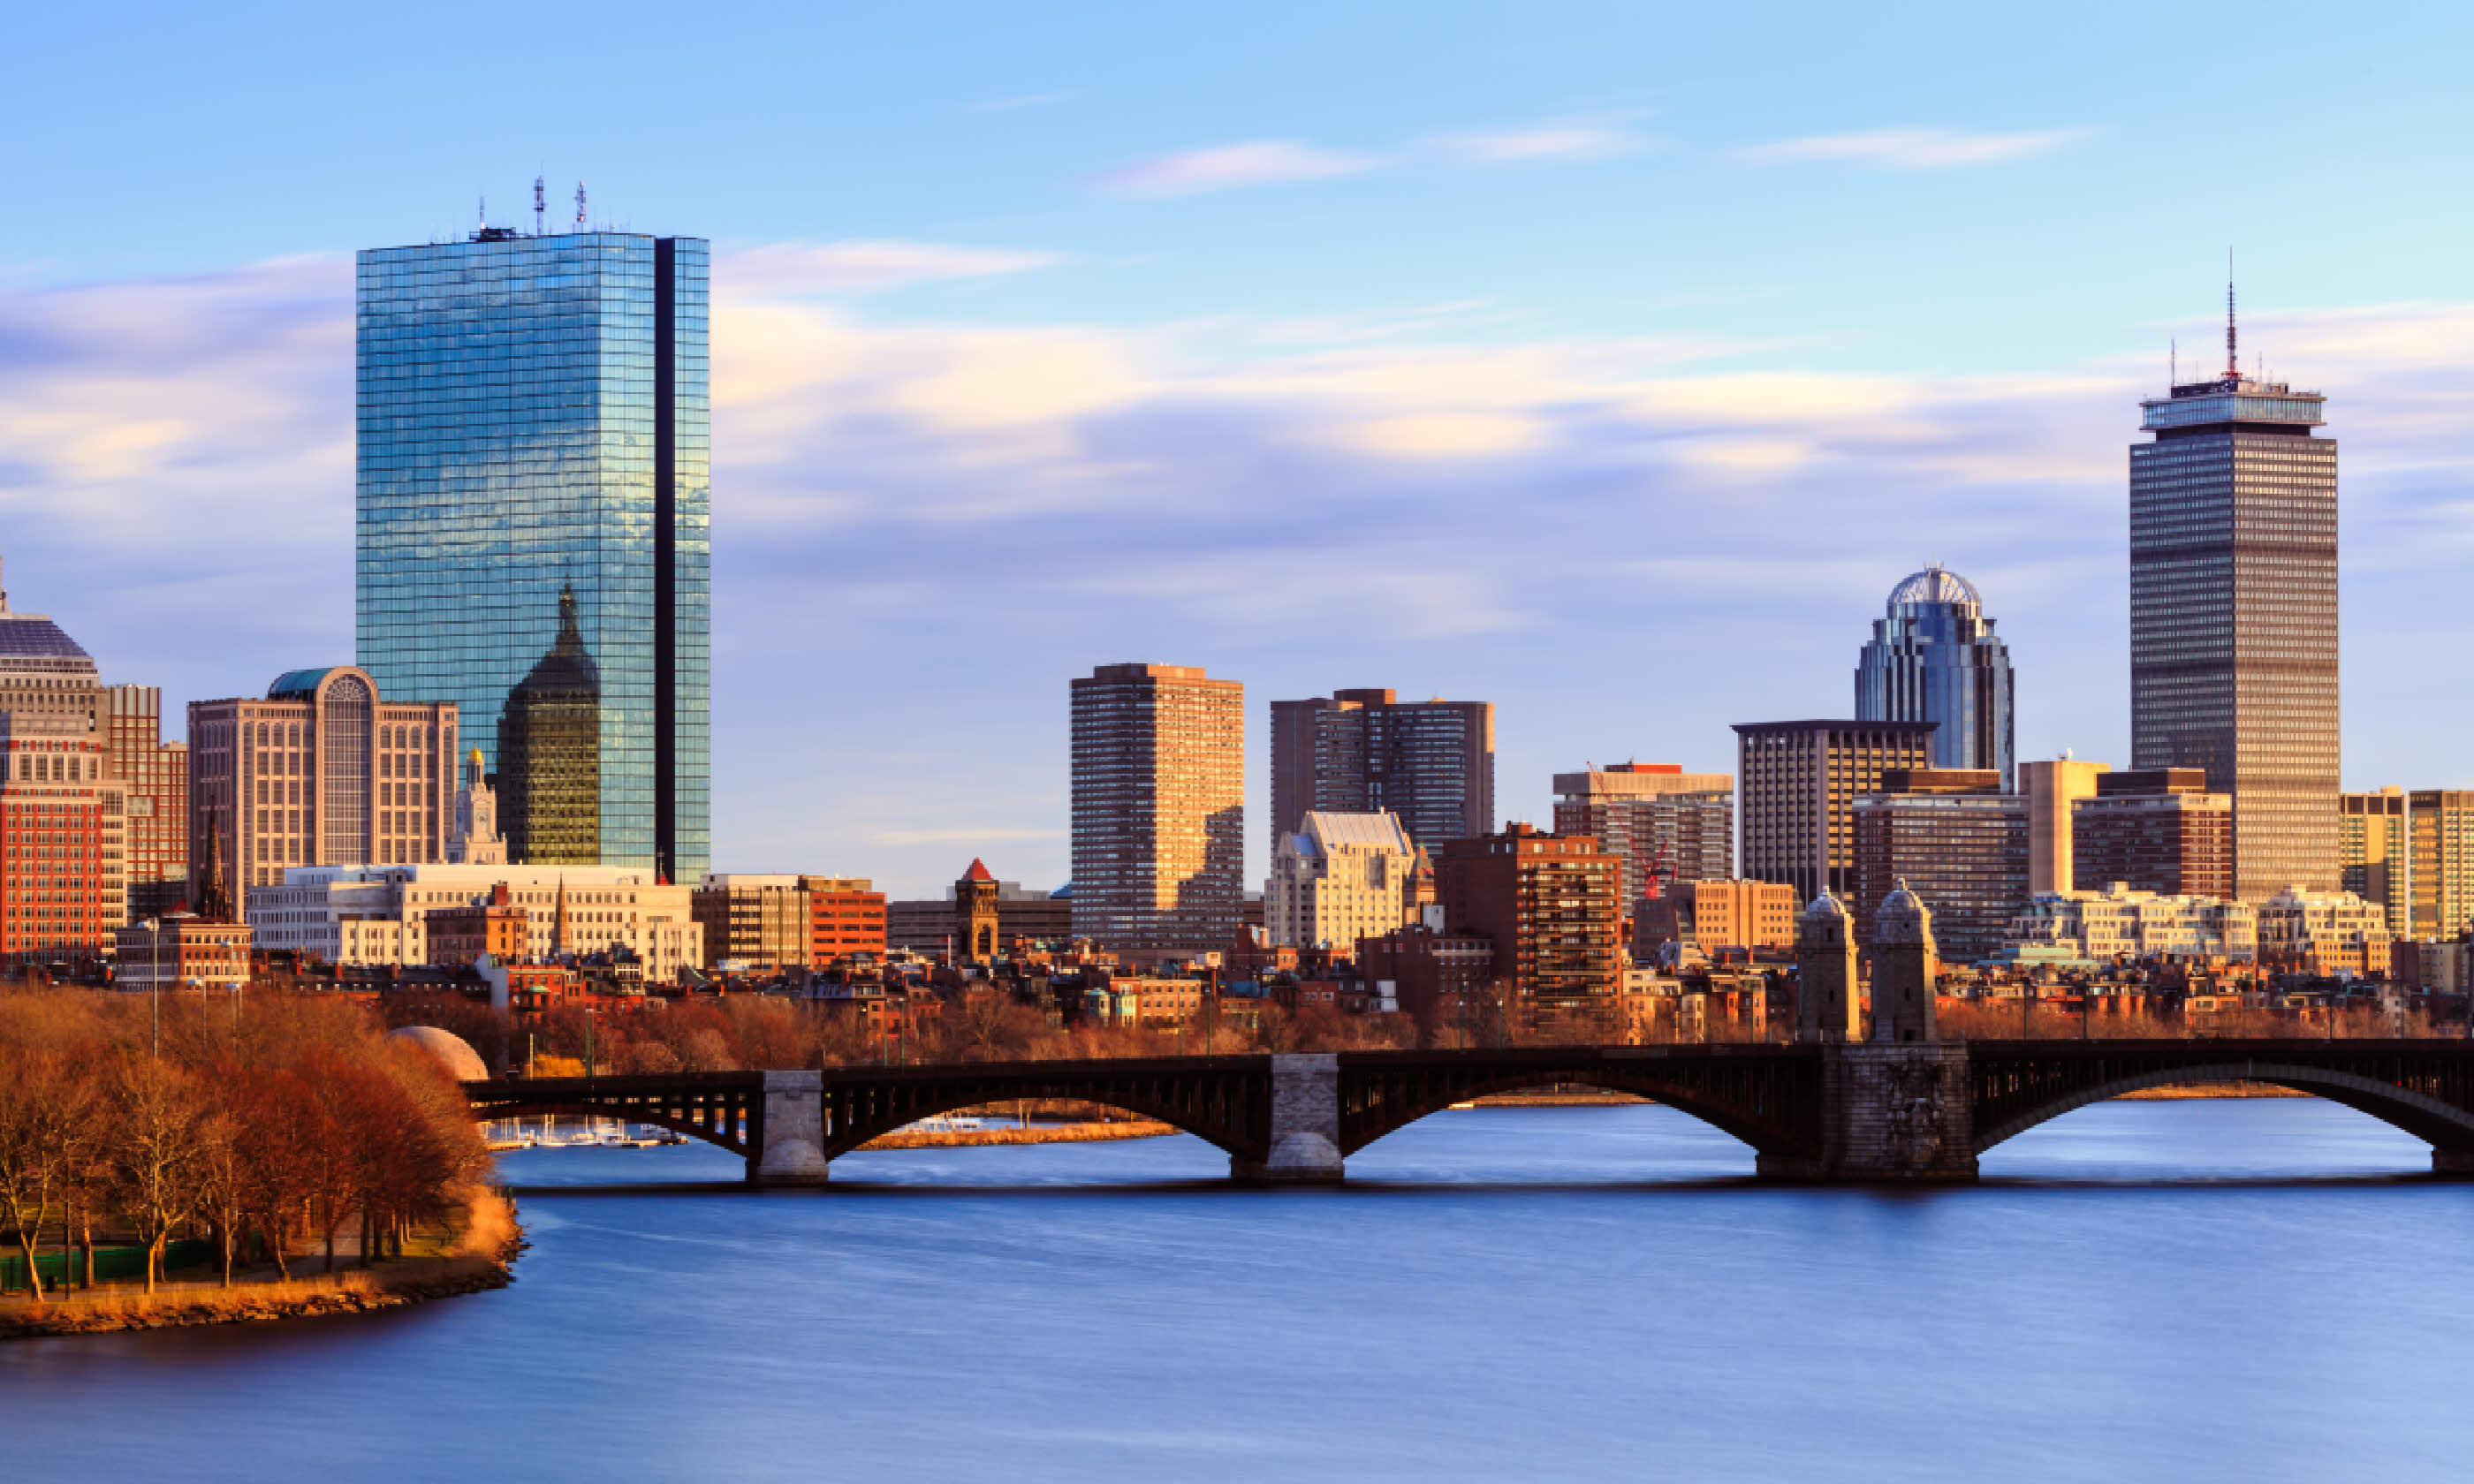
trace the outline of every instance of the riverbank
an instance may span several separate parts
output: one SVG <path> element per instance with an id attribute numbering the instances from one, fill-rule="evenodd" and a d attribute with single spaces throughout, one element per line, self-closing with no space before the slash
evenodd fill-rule
<path id="1" fill-rule="evenodd" d="M 2120 1094 L 2122 1100 L 2177 1100 L 2310 1097 L 2311 1093 L 2271 1084 L 2249 1082 L 2194 1084 L 2146 1089 Z"/>
<path id="2" fill-rule="evenodd" d="M 861 1145 L 863 1150 L 923 1149 L 1088 1142 L 1157 1137 L 1179 1132 L 1170 1125 L 1151 1120 L 1128 1120 L 1109 1122 L 1083 1122 L 959 1130 L 896 1131 Z"/>
<path id="3" fill-rule="evenodd" d="M 461 1228 L 441 1253 L 384 1259 L 367 1268 L 282 1281 L 270 1266 L 239 1276 L 229 1288 L 214 1281 L 164 1282 L 151 1295 L 135 1284 L 0 1301 L 0 1340 L 292 1319 L 329 1314 L 368 1312 L 508 1286 L 513 1281 L 512 1265 L 524 1243 L 512 1203 L 497 1191 L 484 1189 L 466 1202 Z"/>

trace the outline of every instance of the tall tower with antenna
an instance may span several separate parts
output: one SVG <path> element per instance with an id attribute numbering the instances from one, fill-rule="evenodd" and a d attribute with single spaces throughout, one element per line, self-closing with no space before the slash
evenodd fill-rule
<path id="1" fill-rule="evenodd" d="M 2130 625 L 2133 768 L 2203 767 L 2211 791 L 2231 794 L 2235 808 L 2235 895 L 2255 903 L 2293 885 L 2323 892 L 2339 890 L 2338 444 L 2313 431 L 2324 424 L 2324 395 L 2241 373 L 2230 254 L 2223 372 L 2216 378 L 2170 385 L 2168 395 L 2142 402 L 2146 441 L 2130 448 Z"/>

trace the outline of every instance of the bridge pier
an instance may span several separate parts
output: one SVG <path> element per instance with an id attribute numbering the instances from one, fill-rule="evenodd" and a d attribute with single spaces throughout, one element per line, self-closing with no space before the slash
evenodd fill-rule
<path id="1" fill-rule="evenodd" d="M 2474 1176 L 2474 1148 L 2435 1147 L 2432 1152 L 2432 1164 L 2435 1173 L 2456 1175 Z"/>
<path id="2" fill-rule="evenodd" d="M 1272 1120 L 1269 1157 L 1260 1162 L 1232 1155 L 1229 1173 L 1233 1179 L 1261 1184 L 1337 1184 L 1345 1180 L 1345 1163 L 1340 1149 L 1340 1074 L 1338 1054 L 1274 1054 L 1270 1058 L 1272 1076 Z"/>
<path id="3" fill-rule="evenodd" d="M 1756 1163 L 1759 1174 L 1776 1178 L 1846 1182 L 1963 1182 L 1977 1179 L 1969 1055 L 1965 1042 L 1876 1042 L 1831 1043 L 1824 1048 L 1821 1150 L 1818 1158 L 1763 1154 Z"/>
<path id="4" fill-rule="evenodd" d="M 747 1158 L 747 1181 L 753 1185 L 792 1187 L 822 1185 L 829 1181 L 829 1161 L 823 1154 L 822 1072 L 812 1071 L 768 1071 L 764 1074 L 761 1113 L 754 1135 L 757 1146 Z"/>

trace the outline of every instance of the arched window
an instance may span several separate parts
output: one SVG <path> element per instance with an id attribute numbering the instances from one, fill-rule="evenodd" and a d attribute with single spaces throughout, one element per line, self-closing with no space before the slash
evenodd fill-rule
<path id="1" fill-rule="evenodd" d="M 318 746 L 325 760 L 319 825 L 319 860 L 337 862 L 369 859 L 372 715 L 373 697 L 365 682 L 348 673 L 333 680 L 324 691 Z"/>

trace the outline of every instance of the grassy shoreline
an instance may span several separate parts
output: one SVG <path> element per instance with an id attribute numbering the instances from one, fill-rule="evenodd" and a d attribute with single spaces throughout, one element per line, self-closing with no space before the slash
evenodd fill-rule
<path id="1" fill-rule="evenodd" d="M 483 1188 L 465 1204 L 463 1225 L 442 1254 L 381 1260 L 369 1268 L 281 1280 L 263 1268 L 227 1287 L 213 1281 L 167 1282 L 151 1295 L 136 1284 L 0 1300 L 0 1340 L 292 1319 L 327 1314 L 368 1312 L 507 1286 L 513 1281 L 512 1264 L 524 1244 L 512 1203 L 498 1191 Z"/>
<path id="2" fill-rule="evenodd" d="M 883 1136 L 860 1147 L 863 1150 L 946 1148 L 1103 1141 L 1165 1137 L 1179 1132 L 1170 1125 L 1148 1119 L 1111 1122 L 1082 1122 L 973 1130 L 900 1131 Z"/>

